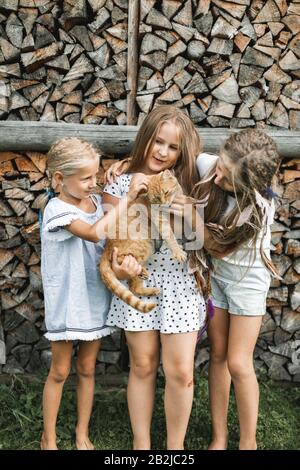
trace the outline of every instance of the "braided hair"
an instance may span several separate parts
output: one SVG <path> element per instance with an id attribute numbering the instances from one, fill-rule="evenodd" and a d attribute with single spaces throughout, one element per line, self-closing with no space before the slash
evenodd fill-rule
<path id="1" fill-rule="evenodd" d="M 216 172 L 216 164 L 204 178 L 204 181 L 200 182 L 194 187 L 193 196 L 201 200 L 208 200 L 205 210 L 205 223 L 215 223 L 224 225 L 224 231 L 211 233 L 214 240 L 225 247 L 232 246 L 238 248 L 241 244 L 251 240 L 255 244 L 261 230 L 266 229 L 264 213 L 258 202 L 257 194 L 261 196 L 264 200 L 269 202 L 274 193 L 271 189 L 273 181 L 280 164 L 280 158 L 274 140 L 261 130 L 255 129 L 246 129 L 231 135 L 224 143 L 219 154 L 226 156 L 232 165 L 231 168 L 232 184 L 237 205 L 228 213 L 226 212 L 228 192 L 213 183 Z M 255 249 L 252 256 L 256 256 Z"/>

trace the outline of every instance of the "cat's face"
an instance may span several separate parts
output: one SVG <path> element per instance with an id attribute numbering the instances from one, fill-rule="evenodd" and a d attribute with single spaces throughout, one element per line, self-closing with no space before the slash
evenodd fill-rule
<path id="1" fill-rule="evenodd" d="M 149 182 L 147 195 L 150 202 L 154 204 L 163 204 L 170 205 L 177 194 L 183 192 L 175 176 L 169 170 L 165 170 L 156 175 L 152 176 Z"/>

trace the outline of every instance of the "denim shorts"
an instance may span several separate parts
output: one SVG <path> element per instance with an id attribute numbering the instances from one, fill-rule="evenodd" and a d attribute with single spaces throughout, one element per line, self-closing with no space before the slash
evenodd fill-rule
<path id="1" fill-rule="evenodd" d="M 227 310 L 231 314 L 235 315 L 254 316 L 263 316 L 266 312 L 266 300 L 271 278 L 269 273 L 265 267 L 257 268 L 251 267 L 244 271 L 244 275 L 241 277 L 241 271 L 235 266 L 225 262 L 225 265 L 218 260 L 215 271 L 211 278 L 212 297 L 214 306 Z"/>

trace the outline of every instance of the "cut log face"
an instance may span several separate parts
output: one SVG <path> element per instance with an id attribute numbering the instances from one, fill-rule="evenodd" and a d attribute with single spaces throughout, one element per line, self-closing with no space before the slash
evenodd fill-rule
<path id="1" fill-rule="evenodd" d="M 178 11 L 182 5 L 182 2 L 177 0 L 163 0 L 162 3 L 162 12 L 170 21 Z"/>
<path id="2" fill-rule="evenodd" d="M 226 12 L 227 12 L 235 18 L 241 19 L 242 18 L 244 14 L 246 9 L 246 5 L 240 4 L 236 2 L 229 2 L 221 0 L 212 0 L 212 3 L 219 7 L 220 9 L 225 11 Z"/>
<path id="3" fill-rule="evenodd" d="M 238 85 L 234 77 L 232 76 L 227 79 L 212 92 L 213 95 L 217 98 L 224 101 L 232 104 L 239 103 L 240 103 L 241 100 L 238 93 Z"/>
<path id="4" fill-rule="evenodd" d="M 253 21 L 255 23 L 263 23 L 271 21 L 280 21 L 281 18 L 280 13 L 274 0 L 268 0 L 264 6 Z"/>
<path id="5" fill-rule="evenodd" d="M 0 82 L 7 78 L 20 77 L 19 82 L 11 82 L 8 95 L 4 97 L 0 91 L 0 118 L 50 121 L 62 119 L 67 122 L 80 122 L 86 117 L 82 111 L 85 106 L 85 84 L 89 82 L 88 74 L 92 74 L 97 77 L 98 70 L 105 86 L 108 81 L 117 80 L 123 84 L 111 87 L 115 90 L 111 94 L 108 90 L 99 99 L 111 104 L 118 99 L 124 99 L 124 107 L 126 111 L 126 99 L 124 95 L 127 69 L 128 11 L 128 2 L 119 1 L 115 3 L 98 0 L 81 0 L 77 2 L 70 0 L 63 2 L 24 1 L 19 1 L 17 10 L 1 7 L 0 30 Z M 76 95 L 65 97 L 71 91 L 63 89 L 62 84 L 77 81 Z M 117 118 L 117 114 L 110 113 L 111 122 L 117 124 L 124 123 L 124 117 Z M 64 104 L 79 106 L 79 110 L 65 109 Z M 160 41 L 157 50 L 161 50 L 166 41 L 155 36 Z M 5 27 L 2 33 L 2 23 Z M 27 86 L 32 88 L 27 90 Z"/>

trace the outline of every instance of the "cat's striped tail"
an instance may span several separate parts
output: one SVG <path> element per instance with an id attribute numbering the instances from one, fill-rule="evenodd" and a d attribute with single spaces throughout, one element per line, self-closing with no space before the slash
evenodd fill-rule
<path id="1" fill-rule="evenodd" d="M 147 313 L 157 306 L 155 303 L 146 303 L 137 297 L 124 285 L 118 280 L 111 266 L 111 262 L 107 253 L 105 249 L 100 260 L 100 272 L 102 279 L 104 283 L 113 293 L 127 304 L 139 311 L 143 313 Z"/>

